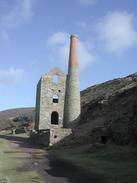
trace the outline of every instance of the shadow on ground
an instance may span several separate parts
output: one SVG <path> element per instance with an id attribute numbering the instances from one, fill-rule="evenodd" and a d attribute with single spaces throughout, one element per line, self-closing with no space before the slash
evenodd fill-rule
<path id="1" fill-rule="evenodd" d="M 70 163 L 58 159 L 53 156 L 50 156 L 49 154 L 49 160 L 50 158 L 49 164 L 50 162 L 49 166 L 50 164 L 50 170 L 46 170 L 45 168 L 46 173 L 47 171 L 49 175 L 56 177 L 66 177 L 68 179 L 68 183 L 92 183 L 90 182 L 95 183 L 104 183 L 101 179 L 101 177 L 97 177 L 96 175 L 90 175 L 89 177 L 88 173 L 83 170 L 80 169 L 76 167 Z"/>
<path id="2" fill-rule="evenodd" d="M 20 146 L 18 147 L 27 148 L 40 149 L 40 146 L 35 145 L 31 145 L 29 142 L 29 137 L 16 136 L 10 135 L 0 135 L 0 138 L 8 140 L 14 142 L 12 143 L 17 144 Z"/>
<path id="3" fill-rule="evenodd" d="M 29 139 L 26 137 L 17 136 L 9 135 L 0 135 L 0 139 L 1 138 L 13 141 L 27 141 Z"/>
<path id="4" fill-rule="evenodd" d="M 69 163 L 59 159 L 43 150 L 43 152 L 42 152 L 40 147 L 35 145 L 30 145 L 28 139 L 29 138 L 17 136 L 12 136 L 0 135 L 0 138 L 2 138 L 12 142 L 13 144 L 18 145 L 19 149 L 17 150 L 16 148 L 15 151 L 19 151 L 19 153 L 24 152 L 28 153 L 30 156 L 27 163 L 26 163 L 21 167 L 17 167 L 16 171 L 19 172 L 17 171 L 25 172 L 26 170 L 29 171 L 30 169 L 34 169 L 38 171 L 40 174 L 40 175 L 45 177 L 46 183 L 84 183 L 82 182 L 89 183 L 103 183 L 103 182 L 100 177 L 99 177 L 95 175 L 94 174 L 89 176 L 88 173 L 76 167 Z M 12 151 L 11 150 L 12 154 L 14 151 Z M 13 146 L 13 150 L 14 150 L 14 147 Z M 39 182 L 38 179 L 37 182 Z"/>

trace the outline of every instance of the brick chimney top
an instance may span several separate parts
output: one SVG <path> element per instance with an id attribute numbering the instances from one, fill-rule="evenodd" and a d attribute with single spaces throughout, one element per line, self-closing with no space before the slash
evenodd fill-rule
<path id="1" fill-rule="evenodd" d="M 72 34 L 70 37 L 70 39 L 75 38 L 79 39 L 77 38 L 79 37 L 75 34 Z"/>
<path id="2" fill-rule="evenodd" d="M 78 39 L 77 35 L 71 35 L 70 40 L 70 47 L 69 62 L 69 67 L 74 66 L 78 66 L 78 62 L 77 49 L 77 43 Z"/>

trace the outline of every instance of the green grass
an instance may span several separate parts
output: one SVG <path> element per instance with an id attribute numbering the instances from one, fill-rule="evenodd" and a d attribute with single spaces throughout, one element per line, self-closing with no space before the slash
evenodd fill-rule
<path id="1" fill-rule="evenodd" d="M 93 175 L 97 177 L 102 177 L 102 181 L 103 179 L 105 183 L 131 183 L 129 182 L 136 183 L 137 181 L 137 147 L 123 146 L 109 145 L 101 147 L 97 146 L 93 146 L 88 148 L 85 148 L 85 150 L 78 148 L 67 149 L 59 150 L 51 150 L 51 153 L 56 156 L 56 157 L 70 162 L 74 165 L 81 168 L 87 172 L 91 177 L 91 179 Z"/>
<path id="2" fill-rule="evenodd" d="M 0 182 L 11 183 L 9 182 L 20 183 L 29 183 L 38 182 L 42 183 L 46 182 L 44 180 L 32 166 L 31 162 L 29 161 L 28 154 L 23 152 L 18 151 L 10 146 L 9 142 L 6 140 L 0 139 Z M 35 180 L 37 179 L 38 181 Z"/>

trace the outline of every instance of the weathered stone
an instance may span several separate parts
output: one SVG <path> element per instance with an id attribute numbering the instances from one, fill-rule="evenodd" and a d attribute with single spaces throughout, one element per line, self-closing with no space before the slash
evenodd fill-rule
<path id="1" fill-rule="evenodd" d="M 83 133 L 83 138 L 89 136 L 91 137 L 91 142 L 101 142 L 101 138 L 106 135 L 107 140 L 114 142 L 117 144 L 122 144 L 137 143 L 137 73 L 134 74 L 127 77 L 106 82 L 102 84 L 91 87 L 81 93 L 82 105 L 82 112 L 80 124 L 76 127 L 79 129 L 79 133 L 86 131 L 88 133 Z M 105 128 L 105 133 L 101 130 Z"/>
<path id="2" fill-rule="evenodd" d="M 77 49 L 77 39 L 75 36 L 71 36 L 70 47 L 70 53 L 68 73 L 67 78 L 67 82 L 66 80 L 66 76 L 59 68 L 55 68 L 53 69 L 48 73 L 43 75 L 38 83 L 37 87 L 36 106 L 35 128 L 36 132 L 32 133 L 31 137 L 33 141 L 35 138 L 37 142 L 40 143 L 40 139 L 45 144 L 49 143 L 51 145 L 56 144 L 61 140 L 68 136 L 72 133 L 71 129 L 68 128 L 70 123 L 74 121 L 74 120 L 77 121 L 80 116 L 81 111 L 80 102 L 79 76 L 78 68 Z M 54 76 L 58 77 L 58 81 L 54 81 Z M 50 130 L 44 136 L 44 130 Z M 43 138 L 46 141 L 44 142 Z M 42 137 L 43 139 L 41 139 L 41 135 Z M 46 137 L 48 141 L 45 139 Z"/>
<path id="3" fill-rule="evenodd" d="M 38 130 L 44 129 L 48 129 L 53 128 L 51 127 L 55 125 L 58 127 L 63 127 L 64 106 L 65 88 L 66 80 L 66 76 L 59 68 L 55 68 L 48 73 L 43 75 L 39 82 L 37 86 L 37 90 L 36 109 L 36 116 L 35 129 Z M 56 119 L 53 119 L 56 121 L 51 121 L 51 117 L 54 111 L 57 115 Z M 54 76 L 57 76 L 59 80 L 58 82 L 54 82 L 53 80 Z M 55 95 L 58 98 L 55 98 L 57 101 L 54 102 L 53 100 Z"/>
<path id="4" fill-rule="evenodd" d="M 57 144 L 66 137 L 72 134 L 72 130 L 68 128 L 52 128 L 50 131 L 50 145 Z"/>
<path id="5" fill-rule="evenodd" d="M 70 127 L 73 122 L 73 121 L 77 119 L 78 119 L 79 121 L 81 112 L 80 101 L 80 96 L 79 71 L 78 63 L 77 48 L 77 37 L 72 35 L 71 38 L 70 47 L 69 64 L 68 69 L 68 73 L 66 83 L 65 103 L 64 112 L 64 123 L 65 127 Z"/>

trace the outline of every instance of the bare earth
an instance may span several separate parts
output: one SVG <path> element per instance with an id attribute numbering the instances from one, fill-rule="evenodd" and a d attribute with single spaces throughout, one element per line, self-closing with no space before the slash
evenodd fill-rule
<path id="1" fill-rule="evenodd" d="M 68 164 L 59 160 L 55 159 L 47 154 L 45 150 L 39 149 L 41 148 L 32 147 L 27 143 L 27 139 L 22 137 L 4 136 L 0 136 L 0 183 L 82 183 L 84 182 L 89 183 L 91 182 L 87 176 L 82 173 L 77 169 L 71 165 Z"/>

